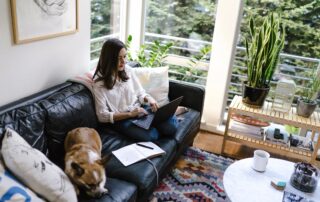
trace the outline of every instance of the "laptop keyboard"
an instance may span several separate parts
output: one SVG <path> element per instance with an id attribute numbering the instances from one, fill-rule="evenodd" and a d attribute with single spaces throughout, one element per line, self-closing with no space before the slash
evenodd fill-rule
<path id="1" fill-rule="evenodd" d="M 143 128 L 148 129 L 151 124 L 151 123 L 153 120 L 154 115 L 152 114 L 148 114 L 150 115 L 147 115 L 133 121 L 133 123 L 134 123 L 139 126 Z"/>

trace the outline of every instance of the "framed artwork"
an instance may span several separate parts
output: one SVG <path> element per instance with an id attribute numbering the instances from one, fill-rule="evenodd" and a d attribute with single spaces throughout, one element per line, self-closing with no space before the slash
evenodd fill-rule
<path id="1" fill-rule="evenodd" d="M 77 32 L 78 28 L 78 0 L 11 0 L 11 8 L 13 28 L 14 42 L 17 44 L 24 43 L 70 34 Z"/>

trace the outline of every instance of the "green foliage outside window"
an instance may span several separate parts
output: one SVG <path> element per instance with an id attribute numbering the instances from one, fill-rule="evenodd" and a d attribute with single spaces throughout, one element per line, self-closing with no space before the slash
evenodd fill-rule
<path id="1" fill-rule="evenodd" d="M 198 79 L 194 76 L 206 77 L 206 75 L 205 71 L 202 70 L 204 69 L 198 68 L 201 66 L 201 62 L 202 62 L 206 61 L 211 51 L 211 46 L 205 46 L 199 50 L 201 51 L 196 55 L 192 55 L 189 60 L 188 65 L 184 68 L 179 69 L 178 72 L 182 73 L 185 75 L 180 79 L 184 81 L 199 83 L 197 82 Z M 203 84 L 204 86 L 205 83 L 198 82 L 201 84 Z"/>
<path id="2" fill-rule="evenodd" d="M 288 1 L 278 0 L 245 0 L 243 19 L 241 23 L 241 34 L 238 46 L 242 47 L 246 46 L 244 40 L 249 33 L 249 16 L 251 15 L 258 21 L 271 12 L 281 13 L 282 17 L 282 23 L 286 24 L 286 40 L 284 45 L 283 52 L 300 56 L 315 58 L 320 58 L 320 14 L 320 0 L 292 0 Z M 197 39 L 211 42 L 215 23 L 215 13 L 217 5 L 217 0 L 148 0 L 146 7 L 146 32 L 175 36 L 185 38 Z M 110 14 L 112 1 L 106 0 L 92 0 L 91 5 L 92 13 L 91 38 L 102 36 L 111 33 L 110 26 Z M 230 91 L 241 92 L 241 83 L 245 78 L 241 76 L 236 77 L 235 75 L 246 75 L 245 60 L 245 51 L 241 51 L 237 50 L 235 62 L 232 74 L 231 83 L 240 85 L 230 85 Z M 318 64 L 297 59 L 280 58 L 280 63 L 289 66 L 298 67 L 300 66 L 311 70 L 316 68 Z M 306 86 L 308 81 L 300 79 L 306 75 L 306 71 L 298 68 L 294 68 L 297 86 Z M 174 51 L 172 47 L 168 53 L 189 56 L 196 55 L 196 53 L 184 50 Z M 183 73 L 188 72 L 188 67 L 172 67 L 171 68 L 176 69 Z M 176 42 L 174 46 L 185 47 L 189 45 L 185 42 Z M 102 44 L 97 44 L 90 50 L 95 50 L 101 47 Z M 207 71 L 202 71 L 196 75 L 206 76 Z M 177 76 L 179 79 L 192 80 L 191 77 L 185 78 Z M 146 37 L 146 41 L 154 41 L 154 38 Z M 298 93 L 303 91 L 303 89 L 297 88 Z"/>
<path id="3" fill-rule="evenodd" d="M 239 47 L 244 47 L 245 43 L 244 39 L 249 35 L 249 16 L 252 15 L 254 19 L 261 22 L 264 16 L 271 12 L 281 13 L 282 17 L 281 23 L 286 24 L 286 40 L 282 52 L 302 56 L 314 58 L 320 58 L 320 32 L 318 31 L 320 27 L 320 0 L 291 1 L 271 0 L 245 0 L 244 11 L 240 29 Z M 210 42 L 212 38 L 217 1 L 211 0 L 181 0 L 177 1 L 165 0 L 148 0 L 146 17 L 146 31 L 148 32 L 193 39 L 194 34 L 199 39 Z M 241 92 L 241 84 L 246 78 L 238 75 L 247 75 L 245 56 L 245 51 L 237 51 L 231 79 L 230 91 Z M 294 67 L 303 67 L 311 71 L 319 65 L 315 63 L 298 59 L 280 58 L 280 64 L 286 65 L 293 69 L 296 76 L 295 81 L 298 86 L 304 86 L 307 81 L 302 79 L 305 74 L 305 70 Z M 171 50 L 171 53 L 187 56 L 196 54 L 185 50 L 175 51 Z M 171 67 L 182 73 L 188 72 L 188 67 Z M 185 42 L 176 42 L 175 46 L 186 47 Z M 175 76 L 179 79 L 194 80 L 190 78 Z M 202 71 L 199 75 L 206 76 L 206 71 Z M 297 92 L 301 92 L 303 90 L 298 87 Z M 153 41 L 150 37 L 146 37 L 147 40 Z M 276 86 L 272 82 L 270 86 Z"/>
<path id="4" fill-rule="evenodd" d="M 286 42 L 284 46 L 283 52 L 301 56 L 316 58 L 320 58 L 320 31 L 319 33 L 320 25 L 320 0 L 305 0 L 301 1 L 297 0 L 284 1 L 280 0 L 247 0 L 244 7 L 244 15 L 242 24 L 241 28 L 241 32 L 245 35 L 249 35 L 249 28 L 247 25 L 249 24 L 249 20 L 248 16 L 251 15 L 258 20 L 262 20 L 262 17 L 267 15 L 271 12 L 281 13 L 282 17 L 282 23 L 286 25 Z M 240 46 L 244 46 L 244 40 L 241 40 Z"/>
<path id="5" fill-rule="evenodd" d="M 153 41 L 152 45 L 148 48 L 148 53 L 146 50 L 146 45 L 141 45 L 141 46 L 137 53 L 137 57 L 133 58 L 133 54 L 131 51 L 131 47 L 132 37 L 133 36 L 129 35 L 126 42 L 128 60 L 131 61 L 137 62 L 143 67 L 159 67 L 164 65 L 164 59 L 167 57 L 169 49 L 172 47 L 173 43 L 169 42 L 165 43 L 161 43 L 157 40 Z"/>
<path id="6" fill-rule="evenodd" d="M 134 57 L 131 48 L 132 37 L 133 36 L 129 35 L 126 42 L 127 52 L 127 57 L 129 61 L 137 62 L 143 67 L 159 67 L 165 65 L 164 63 L 165 59 L 168 55 L 169 51 L 174 44 L 170 42 L 165 43 L 161 43 L 157 40 L 153 41 L 151 45 L 146 49 L 147 45 L 143 44 L 137 52 L 136 57 Z M 198 68 L 201 66 L 201 62 L 205 61 L 211 51 L 211 46 L 206 46 L 201 49 L 199 54 L 191 56 L 188 63 L 186 67 L 171 67 L 171 69 L 176 69 L 177 72 L 181 73 L 181 76 L 175 77 L 175 79 L 181 80 L 189 82 L 198 83 L 204 85 L 205 83 L 201 79 L 194 77 L 197 76 L 202 77 L 206 77 L 206 72 Z"/>
<path id="7" fill-rule="evenodd" d="M 286 40 L 282 52 L 299 56 L 315 58 L 320 58 L 320 32 L 318 31 L 320 27 L 320 0 L 291 1 L 271 0 L 247 0 L 245 1 L 243 18 L 241 24 L 240 30 L 241 35 L 238 46 L 243 47 L 245 46 L 245 39 L 249 34 L 249 16 L 251 15 L 257 22 L 261 22 L 263 17 L 267 15 L 271 12 L 281 13 L 282 19 L 281 23 L 285 24 Z M 295 76 L 294 80 L 297 86 L 296 94 L 301 95 L 309 83 L 306 79 L 311 72 L 318 67 L 318 63 L 301 59 L 296 59 L 285 57 L 280 57 L 280 68 L 288 68 L 293 71 L 288 74 Z M 231 81 L 232 85 L 229 86 L 229 91 L 237 92 L 241 92 L 241 83 L 247 78 L 235 75 L 246 75 L 247 71 L 245 61 L 245 56 L 243 51 L 238 51 L 236 54 L 236 58 L 232 74 Z M 277 69 L 277 73 L 281 73 L 285 70 Z M 271 86 L 274 88 L 276 84 L 272 81 Z M 233 94 L 228 94 L 229 98 L 232 99 Z M 276 77 L 274 78 L 276 82 Z"/>
<path id="8" fill-rule="evenodd" d="M 282 23 L 286 24 L 286 30 L 287 36 L 283 52 L 307 57 L 320 58 L 320 15 L 320 0 L 291 1 L 271 0 L 245 0 L 244 12 L 241 29 L 242 36 L 239 45 L 244 47 L 244 37 L 249 34 L 249 15 L 251 15 L 258 21 L 271 12 L 281 13 L 282 17 Z M 195 32 L 201 35 L 202 40 L 211 41 L 214 27 L 214 16 L 216 8 L 216 1 L 210 0 L 186 0 L 182 1 L 156 0 L 149 0 L 147 11 L 146 31 L 154 33 L 171 35 L 180 37 L 189 38 L 190 34 Z"/>
<path id="9" fill-rule="evenodd" d="M 111 13 L 109 12 L 111 9 L 111 1 L 103 0 L 91 0 L 91 39 L 104 36 L 108 34 L 110 34 L 110 18 Z M 91 52 L 90 56 L 92 60 L 93 59 L 98 58 L 100 54 L 100 50 L 103 44 L 103 40 L 99 42 L 91 43 L 90 48 Z"/>
<path id="10" fill-rule="evenodd" d="M 249 33 L 249 20 L 248 16 L 251 15 L 257 20 L 261 19 L 261 16 L 266 16 L 271 10 L 282 14 L 283 21 L 286 25 L 286 29 L 287 37 L 283 52 L 307 57 L 320 58 L 320 14 L 320 0 L 291 1 L 271 0 L 246 0 L 244 8 L 244 14 L 241 29 L 242 39 Z M 167 0 L 149 0 L 147 10 L 146 31 L 154 33 L 164 34 L 181 37 L 189 38 L 191 33 L 196 33 L 201 35 L 202 40 L 211 41 L 214 27 L 214 18 L 216 7 L 216 1 L 210 0 L 181 0 L 177 1 Z M 110 33 L 110 13 L 112 1 L 104 0 L 91 0 L 91 38 L 102 36 Z M 244 40 L 241 40 L 239 46 L 244 46 Z"/>
<path id="11" fill-rule="evenodd" d="M 209 0 L 186 0 L 182 1 L 162 0 L 148 0 L 147 6 L 146 21 L 146 26 L 145 30 L 148 32 L 166 35 L 184 38 L 188 38 L 201 40 L 211 42 L 214 28 L 214 24 L 216 5 L 215 1 Z M 175 51 L 171 50 L 171 52 L 180 55 L 189 56 L 195 54 L 185 50 Z M 175 42 L 175 46 L 186 47 L 189 45 L 185 42 Z M 201 49 L 199 47 L 198 51 Z"/>
<path id="12" fill-rule="evenodd" d="M 112 1 L 106 0 L 91 0 L 91 39 L 103 36 L 110 34 L 110 26 L 111 12 L 110 14 L 111 9 L 111 5 Z"/>

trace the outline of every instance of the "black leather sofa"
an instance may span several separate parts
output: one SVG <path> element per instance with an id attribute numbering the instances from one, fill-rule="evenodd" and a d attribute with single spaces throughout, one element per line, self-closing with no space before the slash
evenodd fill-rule
<path id="1" fill-rule="evenodd" d="M 99 123 L 95 114 L 93 98 L 90 91 L 84 86 L 78 83 L 66 82 L 4 106 L 0 107 L 0 137 L 2 138 L 6 127 L 10 127 L 17 131 L 27 142 L 47 155 L 54 163 L 63 168 L 64 151 L 63 144 L 67 132 L 77 127 L 91 127 L 96 129 L 100 134 L 103 144 L 103 154 L 107 154 L 112 151 L 134 142 L 135 141 L 113 131 L 105 124 Z M 187 147 L 191 145 L 195 136 L 199 130 L 201 114 L 203 107 L 204 93 L 204 89 L 200 87 L 175 81 L 170 81 L 169 96 L 171 100 L 182 95 L 185 97 L 180 105 L 188 107 L 191 111 L 179 116 L 179 127 L 175 136 L 171 138 L 162 138 L 155 142 L 159 146 L 166 151 L 166 155 L 160 157 L 152 158 L 151 160 L 159 172 L 159 179 L 164 176 L 172 166 L 180 155 Z M 107 179 L 106 186 L 110 193 L 98 199 L 94 199 L 81 195 L 78 201 L 147 201 L 157 184 L 157 175 L 151 163 L 147 161 L 142 161 L 125 168 L 113 155 L 106 167 Z"/>

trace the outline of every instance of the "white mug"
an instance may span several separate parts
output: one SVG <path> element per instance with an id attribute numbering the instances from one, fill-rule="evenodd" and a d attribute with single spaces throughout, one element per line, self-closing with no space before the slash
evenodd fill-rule
<path id="1" fill-rule="evenodd" d="M 253 162 L 253 166 L 252 164 L 253 169 L 260 172 L 264 172 L 266 169 L 266 168 L 270 154 L 267 152 L 263 150 L 256 150 L 254 151 Z"/>

